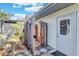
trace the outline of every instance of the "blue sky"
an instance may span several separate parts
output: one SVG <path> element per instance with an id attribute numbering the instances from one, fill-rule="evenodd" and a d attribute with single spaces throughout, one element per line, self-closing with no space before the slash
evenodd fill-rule
<path id="1" fill-rule="evenodd" d="M 45 3 L 0 3 L 0 8 L 1 8 L 7 11 L 8 12 L 16 14 L 31 14 L 37 11 L 41 8 L 47 4 Z"/>
<path id="2" fill-rule="evenodd" d="M 36 12 L 41 8 L 47 5 L 47 3 L 0 3 L 0 8 L 4 9 L 5 11 L 10 13 L 14 14 L 14 16 L 10 18 L 14 20 L 25 17 L 25 15 L 32 14 Z"/>

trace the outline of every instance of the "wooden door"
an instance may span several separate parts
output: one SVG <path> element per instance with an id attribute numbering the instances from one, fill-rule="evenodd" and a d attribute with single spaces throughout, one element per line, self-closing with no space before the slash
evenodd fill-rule
<path id="1" fill-rule="evenodd" d="M 47 44 L 47 23 L 45 22 L 40 22 L 40 35 L 41 45 L 44 46 Z"/>
<path id="2" fill-rule="evenodd" d="M 39 25 L 35 24 L 35 41 L 38 41 L 39 43 L 38 34 L 38 26 Z"/>

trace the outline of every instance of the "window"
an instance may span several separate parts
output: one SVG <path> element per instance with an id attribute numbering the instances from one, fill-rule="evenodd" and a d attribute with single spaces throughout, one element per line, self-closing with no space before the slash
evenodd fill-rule
<path id="1" fill-rule="evenodd" d="M 68 19 L 64 19 L 66 20 L 61 20 L 60 23 L 60 35 L 69 35 L 70 33 L 70 20 Z"/>

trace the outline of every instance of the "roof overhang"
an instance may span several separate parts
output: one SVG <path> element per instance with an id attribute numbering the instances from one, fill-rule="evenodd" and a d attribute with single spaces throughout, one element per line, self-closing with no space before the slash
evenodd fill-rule
<path id="1" fill-rule="evenodd" d="M 72 5 L 76 3 L 51 3 L 49 4 L 45 7 L 44 7 L 41 9 L 31 17 L 35 17 L 36 19 L 37 20 L 44 17 L 48 15 L 56 12 L 64 8 L 71 6 Z"/>

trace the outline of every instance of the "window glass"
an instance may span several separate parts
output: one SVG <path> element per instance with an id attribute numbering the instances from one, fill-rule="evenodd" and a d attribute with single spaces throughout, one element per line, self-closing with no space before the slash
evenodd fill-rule
<path id="1" fill-rule="evenodd" d="M 70 33 L 70 20 L 68 19 L 64 20 L 61 20 L 60 23 L 60 35 L 69 35 Z"/>

